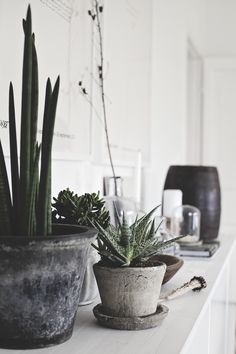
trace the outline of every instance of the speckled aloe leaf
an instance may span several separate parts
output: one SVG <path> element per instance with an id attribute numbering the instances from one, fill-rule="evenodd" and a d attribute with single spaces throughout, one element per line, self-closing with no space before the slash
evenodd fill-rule
<path id="1" fill-rule="evenodd" d="M 157 208 L 154 208 L 151 212 L 147 214 L 139 220 L 136 218 L 135 222 L 130 226 L 128 226 L 125 216 L 123 218 L 123 223 L 118 225 L 118 227 L 110 226 L 105 230 L 101 228 L 99 224 L 94 224 L 98 231 L 98 246 L 95 247 L 102 256 L 102 260 L 108 260 L 113 262 L 117 265 L 124 266 L 134 266 L 138 264 L 143 263 L 166 247 L 183 237 L 184 236 L 180 236 L 167 241 L 162 241 L 156 233 L 159 228 L 155 229 L 155 220 L 153 215 Z"/>
<path id="2" fill-rule="evenodd" d="M 112 228 L 108 227 L 105 231 L 95 220 L 94 224 L 94 227 L 96 227 L 99 233 L 98 237 L 105 245 L 110 253 L 120 260 L 121 264 L 126 263 L 126 258 L 124 254 L 123 253 L 124 249 L 123 248 L 119 243 L 119 238 L 116 232 L 114 234 Z M 104 253 L 104 249 L 101 248 L 101 253 L 105 255 Z M 100 247 L 99 250 L 100 252 Z"/>

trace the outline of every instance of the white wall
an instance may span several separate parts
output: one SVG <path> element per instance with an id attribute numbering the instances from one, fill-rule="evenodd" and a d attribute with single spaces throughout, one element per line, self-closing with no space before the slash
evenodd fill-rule
<path id="1" fill-rule="evenodd" d="M 108 88 L 113 95 L 119 95 L 118 105 L 114 97 L 113 116 L 108 118 L 113 138 L 116 144 L 118 139 L 125 147 L 132 148 L 136 151 L 141 149 L 145 158 L 143 161 L 142 208 L 149 209 L 160 202 L 164 180 L 169 164 L 184 164 L 186 160 L 186 103 L 187 42 L 190 37 L 200 55 L 205 49 L 205 0 L 143 0 L 121 1 L 118 6 L 117 0 L 109 0 L 109 5 L 104 2 L 104 11 L 109 10 L 109 19 L 104 14 L 104 32 L 108 47 L 107 52 L 115 71 L 108 70 L 107 77 Z M 90 129 L 90 150 L 84 158 L 78 151 L 78 158 L 58 158 L 53 161 L 53 191 L 54 195 L 67 186 L 79 193 L 95 191 L 102 188 L 102 177 L 111 173 L 107 159 L 104 138 L 96 121 Z M 133 176 L 135 172 L 135 153 L 130 157 L 123 159 L 121 151 L 114 150 L 118 175 Z M 144 60 L 146 73 L 140 81 L 136 80 L 138 65 Z M 126 82 L 126 87 L 130 85 L 122 96 L 124 81 L 121 79 L 125 68 L 125 75 L 135 78 Z M 4 0 L 0 0 L 0 10 L 6 7 L 12 7 L 14 3 Z M 133 59 L 130 43 L 135 46 L 133 50 L 139 56 L 139 62 Z M 89 0 L 78 0 L 79 4 L 84 8 L 89 5 Z M 138 29 L 145 19 L 143 32 Z M 114 64 L 114 53 L 119 53 L 121 58 L 117 57 Z M 83 21 L 87 21 L 87 13 L 81 16 Z M 126 195 L 133 194 L 132 185 Z M 123 124 L 117 124 L 120 116 Z M 121 25 L 126 26 L 119 31 Z M 150 63 L 148 58 L 150 53 Z"/>
<path id="2" fill-rule="evenodd" d="M 55 132 L 70 135 L 74 135 L 73 139 L 61 138 L 55 134 L 54 138 L 52 174 L 53 174 L 52 193 L 54 195 L 64 188 L 69 187 L 79 193 L 102 190 L 103 180 L 103 175 L 111 175 L 103 133 L 103 129 L 95 116 L 91 116 L 90 106 L 79 92 L 78 81 L 82 79 L 85 81 L 87 90 L 90 90 L 90 79 L 92 55 L 91 50 L 92 44 L 91 21 L 87 12 L 91 5 L 91 0 L 59 1 L 54 9 L 52 1 L 31 0 L 31 5 L 33 21 L 33 30 L 35 31 L 39 65 L 40 80 L 39 124 L 42 123 L 42 116 L 45 84 L 47 76 L 52 77 L 52 83 L 60 72 L 61 82 Z M 25 17 L 28 1 L 24 0 L 17 2 L 5 0 L 0 0 L 0 39 L 1 47 L 0 70 L 0 97 L 2 97 L 0 108 L 0 120 L 8 120 L 8 87 L 11 79 L 15 89 L 17 124 L 19 129 L 20 122 L 21 78 L 23 42 L 22 18 Z M 135 136 L 135 151 L 117 154 L 117 149 L 113 149 L 116 163 L 116 174 L 134 178 L 135 165 L 139 146 Z M 108 115 L 108 123 L 112 133 L 116 131 L 117 119 L 122 118 L 123 108 L 121 105 L 120 111 L 115 112 L 117 116 Z M 1 127 L 0 134 L 5 153 L 8 157 L 8 130 Z M 73 3 L 73 10 L 71 19 L 60 16 L 66 13 L 64 7 Z M 127 196 L 135 195 L 135 183 L 128 183 Z M 129 110 L 133 117 L 142 109 L 141 99 L 139 106 L 133 105 L 133 110 Z M 115 75 L 107 71 L 107 59 L 105 63 L 106 77 L 112 82 Z M 117 134 L 121 139 L 125 137 L 129 144 L 128 134 L 122 136 L 121 129 Z M 118 93 L 122 91 L 115 80 L 113 86 L 118 88 Z M 104 22 L 104 34 L 107 38 L 108 30 Z M 139 7 L 142 6 L 143 0 L 139 0 Z M 120 48 L 115 42 L 112 47 Z M 110 17 L 115 16 L 114 10 Z M 111 31 L 115 34 L 115 27 Z M 117 73 L 116 77 L 123 76 Z M 42 135 L 38 134 L 39 141 Z M 125 161 L 122 160 L 125 154 Z"/>
<path id="3" fill-rule="evenodd" d="M 204 156 L 204 164 L 217 166 L 219 174 L 221 186 L 222 207 L 221 222 L 221 232 L 230 233 L 235 232 L 236 223 L 235 214 L 235 208 L 236 190 L 235 183 L 236 175 L 235 156 L 236 142 L 235 138 L 236 124 L 235 115 L 236 117 L 236 58 L 229 59 L 215 58 L 205 60 L 205 105 L 204 109 L 205 113 L 203 146 Z"/>
<path id="4" fill-rule="evenodd" d="M 187 45 L 189 37 L 200 54 L 204 47 L 205 43 L 204 39 L 205 31 L 204 10 L 205 0 L 178 1 L 172 0 L 159 0 L 153 2 L 154 9 L 153 14 L 153 37 L 152 86 L 152 139 L 151 166 L 144 171 L 145 181 L 145 185 L 144 204 L 149 208 L 161 200 L 161 194 L 167 170 L 170 165 L 186 163 L 186 118 L 186 112 L 187 104 L 186 100 L 187 68 Z"/>
<path id="5" fill-rule="evenodd" d="M 235 40 L 236 32 L 236 23 L 235 18 L 236 8 L 236 4 L 235 0 L 206 0 L 206 14 L 207 18 L 206 27 L 206 40 L 207 44 L 205 52 L 205 56 L 208 56 L 221 58 L 223 57 L 228 58 L 236 56 L 236 44 Z"/>

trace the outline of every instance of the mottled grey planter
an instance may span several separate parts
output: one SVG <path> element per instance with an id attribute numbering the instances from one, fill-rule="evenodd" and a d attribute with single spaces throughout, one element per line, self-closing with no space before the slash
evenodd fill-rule
<path id="1" fill-rule="evenodd" d="M 93 265 L 99 261 L 100 257 L 95 249 L 91 246 L 88 253 L 88 257 L 86 269 L 83 281 L 82 288 L 80 294 L 80 298 L 79 305 L 82 306 L 90 304 L 94 301 L 98 294 L 98 289 L 96 281 L 93 270 Z"/>
<path id="2" fill-rule="evenodd" d="M 102 266 L 98 263 L 94 265 L 94 270 L 102 303 L 103 314 L 119 317 L 126 317 L 147 316 L 156 312 L 161 286 L 166 269 L 166 265 L 161 263 L 159 266 L 151 267 L 117 267 L 115 268 Z"/>
<path id="3" fill-rule="evenodd" d="M 54 225 L 54 232 L 56 236 L 31 238 L 22 236 L 12 237 L 0 237 L 0 244 L 0 347 L 22 349 L 43 347 L 62 343 L 71 337 L 76 313 L 79 301 L 79 296 L 86 265 L 88 249 L 95 236 L 96 230 L 70 225 Z"/>

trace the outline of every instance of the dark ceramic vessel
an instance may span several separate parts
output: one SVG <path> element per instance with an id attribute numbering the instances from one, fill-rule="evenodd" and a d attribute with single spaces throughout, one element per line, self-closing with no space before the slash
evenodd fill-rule
<path id="1" fill-rule="evenodd" d="M 92 229 L 70 225 L 54 225 L 53 232 L 56 236 L 42 237 L 0 237 L 0 347 L 21 349 L 38 348 L 62 343 L 71 337 L 76 313 L 79 301 L 79 296 L 86 266 L 88 249 L 95 237 L 96 231 Z"/>
<path id="2" fill-rule="evenodd" d="M 152 257 L 151 260 L 152 261 L 156 263 L 157 262 L 161 262 L 165 264 L 166 264 L 167 267 L 166 270 L 162 284 L 164 284 L 168 282 L 177 272 L 182 266 L 184 263 L 183 259 L 180 258 L 172 255 L 166 254 L 159 254 L 157 255 Z"/>
<path id="3" fill-rule="evenodd" d="M 221 207 L 221 195 L 219 178 L 217 169 L 216 167 L 202 166 L 170 166 L 167 175 L 164 187 L 164 189 L 180 189 L 183 193 L 183 203 L 197 207 L 201 213 L 201 220 L 200 239 L 207 241 L 214 240 L 218 235 L 220 223 Z"/>

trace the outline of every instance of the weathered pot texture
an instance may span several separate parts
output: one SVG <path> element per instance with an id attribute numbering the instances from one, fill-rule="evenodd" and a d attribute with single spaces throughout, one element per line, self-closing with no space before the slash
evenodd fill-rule
<path id="1" fill-rule="evenodd" d="M 88 257 L 86 269 L 83 281 L 82 288 L 80 294 L 80 298 L 79 305 L 82 306 L 90 304 L 94 301 L 98 294 L 98 289 L 95 277 L 93 270 L 93 265 L 99 261 L 100 257 L 97 252 L 94 248 L 90 247 L 88 254 Z"/>
<path id="2" fill-rule="evenodd" d="M 54 236 L 42 237 L 31 237 L 17 236 L 0 238 L 0 347 L 21 349 L 38 348 L 62 343 L 71 337 L 76 313 L 79 301 L 79 297 L 87 261 L 87 256 L 90 243 L 94 240 L 96 231 L 92 229 L 70 225 L 54 225 L 53 230 Z"/>
<path id="3" fill-rule="evenodd" d="M 103 313 L 107 315 L 119 317 L 126 317 L 147 316 L 156 312 L 161 286 L 167 266 L 161 262 L 160 265 L 153 267 L 110 267 L 102 266 L 98 263 L 94 265 L 94 271 L 102 303 Z"/>

